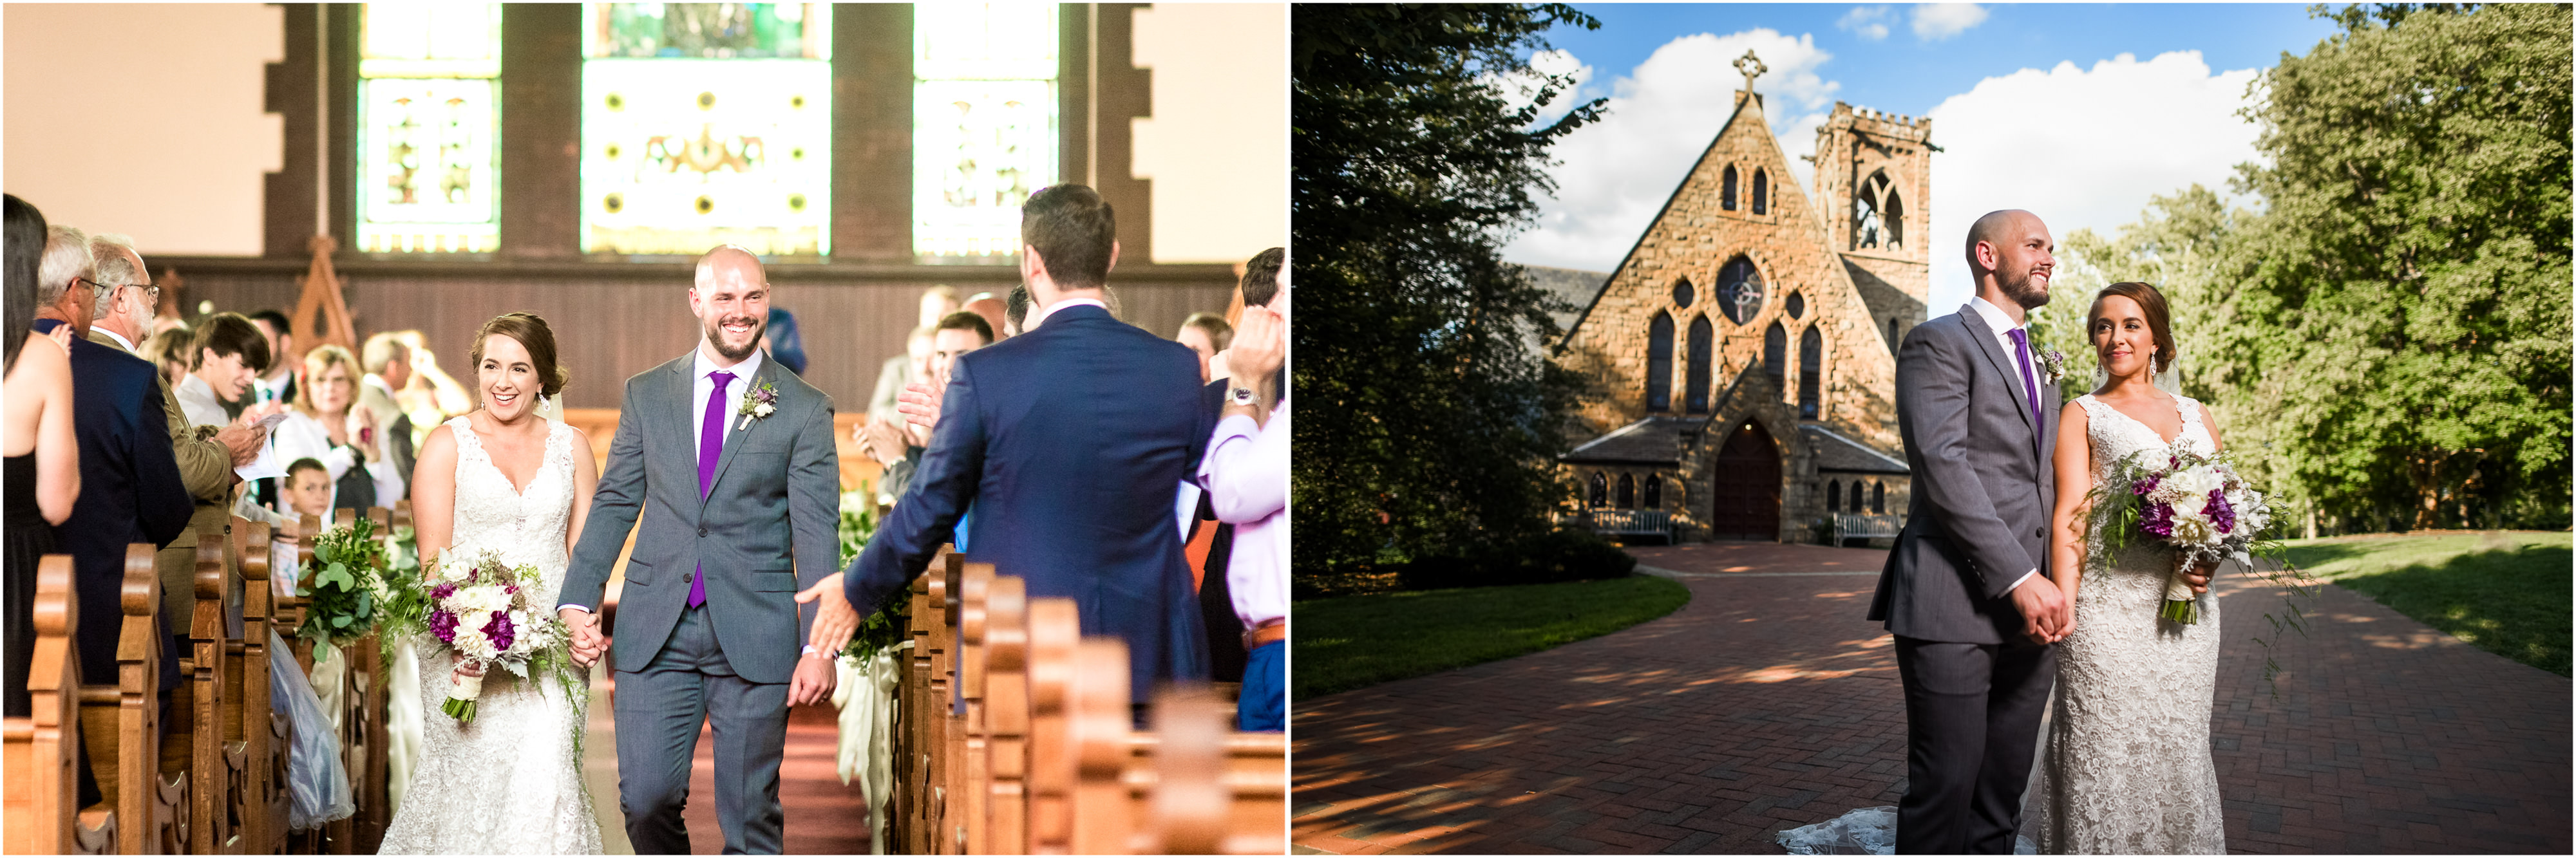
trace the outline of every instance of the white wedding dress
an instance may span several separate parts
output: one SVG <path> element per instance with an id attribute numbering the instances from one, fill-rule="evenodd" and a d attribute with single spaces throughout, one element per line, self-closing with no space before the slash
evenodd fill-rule
<path id="1" fill-rule="evenodd" d="M 438 708 L 446 699 L 453 661 L 431 638 L 420 644 L 419 678 L 426 730 L 420 763 L 384 840 L 380 854 L 599 854 L 604 846 L 580 769 L 575 737 L 587 724 L 587 694 L 567 697 L 557 679 L 541 675 L 521 679 L 497 668 L 486 673 L 474 722 L 461 726 Z M 569 562 L 566 539 L 574 493 L 575 455 L 587 455 L 571 426 L 551 420 L 544 461 L 523 492 L 515 490 L 483 449 L 466 416 L 448 421 L 457 446 L 451 557 L 466 557 L 491 549 L 512 565 L 534 565 L 545 575 L 539 600 L 550 612 Z"/>
<path id="2" fill-rule="evenodd" d="M 2220 606 L 2214 592 L 2200 596 L 2201 621 L 2187 626 L 2161 621 L 2157 615 L 2176 553 L 2160 546 L 2138 544 L 2108 556 L 2092 538 L 2076 598 L 2076 631 L 2059 645 L 2059 674 L 2048 731 L 2024 814 L 2041 852 L 2056 854 L 2224 854 L 2221 803 L 2209 736 L 2221 635 Z M 2169 446 L 2152 428 L 2087 394 L 2075 400 L 2087 413 L 2094 485 L 2106 480 L 2118 459 L 2138 451 L 2187 450 L 2205 455 L 2216 450 L 2196 400 L 2175 395 L 2182 428 Z"/>

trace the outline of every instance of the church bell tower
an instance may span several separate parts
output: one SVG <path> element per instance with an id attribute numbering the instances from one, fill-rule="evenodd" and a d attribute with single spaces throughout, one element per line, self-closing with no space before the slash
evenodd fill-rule
<path id="1" fill-rule="evenodd" d="M 1930 119 L 1888 114 L 1837 102 L 1828 119 L 1818 130 L 1814 157 L 1817 194 L 1831 248 L 1841 255 L 1882 325 L 1891 317 L 1907 328 L 1922 321 L 1928 289 L 1930 228 Z"/>

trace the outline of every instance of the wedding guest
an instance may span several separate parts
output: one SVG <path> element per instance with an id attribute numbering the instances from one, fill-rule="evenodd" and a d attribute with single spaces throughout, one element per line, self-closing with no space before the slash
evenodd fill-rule
<path id="1" fill-rule="evenodd" d="M 1238 324 L 1243 308 L 1265 305 L 1276 291 L 1277 273 L 1284 265 L 1284 248 L 1269 248 L 1244 263 L 1244 273 L 1240 279 L 1226 315 L 1227 324 Z M 1210 381 L 1229 378 L 1231 373 L 1228 367 L 1226 349 L 1220 348 L 1208 361 Z"/>
<path id="2" fill-rule="evenodd" d="M 264 309 L 248 314 L 248 318 L 257 326 L 266 341 L 272 364 L 254 380 L 254 395 L 228 409 L 238 414 L 242 407 L 260 402 L 292 403 L 300 392 L 295 367 L 301 356 L 289 318 L 280 310 Z"/>
<path id="3" fill-rule="evenodd" d="M 1006 329 L 1007 304 L 1002 297 L 992 292 L 982 292 L 968 298 L 961 306 L 961 310 L 974 313 L 985 319 L 988 329 L 999 334 Z"/>
<path id="4" fill-rule="evenodd" d="M 1198 474 L 1218 520 L 1236 525 L 1224 580 L 1241 627 L 1247 661 L 1239 699 L 1238 729 L 1246 731 L 1284 731 L 1285 653 L 1289 550 L 1287 511 L 1290 446 L 1289 409 L 1275 382 L 1284 364 L 1288 302 L 1284 270 L 1274 265 L 1269 269 L 1277 282 L 1266 305 L 1246 305 L 1230 366 L 1238 373 Z"/>
<path id="5" fill-rule="evenodd" d="M 183 326 L 160 327 L 144 344 L 139 356 L 154 362 L 160 369 L 164 379 L 174 391 L 190 371 L 189 347 L 194 337 L 194 331 Z"/>
<path id="6" fill-rule="evenodd" d="M 408 384 L 397 388 L 397 398 L 416 428 L 416 441 L 425 441 L 425 435 L 450 417 L 464 414 L 475 410 L 475 400 L 465 387 L 441 368 L 423 333 L 417 330 L 406 330 L 393 333 L 409 349 L 412 376 Z"/>
<path id="7" fill-rule="evenodd" d="M 163 405 L 164 429 L 192 505 L 190 525 L 156 554 L 165 617 L 183 616 L 192 609 L 196 555 L 201 532 L 221 533 L 229 523 L 233 487 L 241 481 L 234 468 L 251 463 L 263 449 L 267 433 L 255 425 L 239 421 L 199 428 L 170 387 L 159 377 L 156 364 L 155 387 Z M 90 238 L 94 282 L 106 288 L 89 336 L 91 341 L 131 355 L 150 327 L 158 296 L 155 289 L 142 281 L 147 269 L 129 239 L 119 235 L 93 234 Z M 184 642 L 173 641 L 174 647 L 185 649 Z"/>
<path id="8" fill-rule="evenodd" d="M 191 372 L 182 378 L 174 392 L 188 420 L 197 425 L 226 425 L 231 420 L 226 413 L 236 409 L 236 404 L 250 398 L 257 379 L 275 359 L 255 324 L 237 313 L 220 313 L 201 319 L 189 349 Z M 253 420 L 283 406 L 269 406 L 261 411 L 248 414 Z"/>
<path id="9" fill-rule="evenodd" d="M 901 497 L 929 439 L 929 430 L 920 425 L 903 421 L 871 422 L 859 427 L 854 433 L 863 453 L 880 462 L 886 468 L 880 482 L 881 501 L 888 504 Z M 942 318 L 933 330 L 931 351 L 926 361 L 925 376 L 932 385 L 943 387 L 948 383 L 950 367 L 958 357 L 991 344 L 994 340 L 990 325 L 977 313 L 961 310 Z"/>
<path id="10" fill-rule="evenodd" d="M 794 315 L 790 311 L 773 305 L 769 310 L 760 348 L 801 377 L 807 368 L 807 356 L 803 348 Z"/>
<path id="11" fill-rule="evenodd" d="M 1023 332 L 1023 326 L 1029 309 L 1030 299 L 1026 284 L 1018 284 L 1008 293 L 1005 306 L 1005 323 L 1002 336 L 1006 338 L 1018 335 Z"/>
<path id="12" fill-rule="evenodd" d="M 311 457 L 325 464 L 334 481 L 332 509 L 350 508 L 362 511 L 384 499 L 401 498 L 405 481 L 384 454 L 384 439 L 378 434 L 372 414 L 362 406 L 353 408 L 358 363 L 348 351 L 332 344 L 313 348 L 304 358 L 298 397 L 286 420 L 277 426 L 275 447 L 280 458 Z"/>
<path id="13" fill-rule="evenodd" d="M 1163 682 L 1205 682 L 1205 646 L 1172 507 L 1176 488 L 1194 472 L 1213 427 L 1194 403 L 1198 392 L 1193 353 L 1115 318 L 1105 305 L 1107 278 L 1118 253 L 1113 210 L 1089 187 L 1067 184 L 1040 190 L 1023 206 L 1021 271 L 1035 305 L 1025 334 L 956 358 L 945 389 L 918 384 L 902 397 L 907 417 L 935 413 L 935 432 L 911 485 L 866 548 L 845 570 L 798 598 L 819 599 L 822 590 L 843 587 L 851 603 L 867 611 L 921 572 L 973 503 L 972 554 L 1009 574 L 1026 577 L 1030 597 L 1077 597 L 1084 633 L 1121 636 L 1129 646 L 1132 700 L 1141 704 Z M 817 622 L 812 639 L 839 644 L 853 629 Z"/>
<path id="14" fill-rule="evenodd" d="M 1187 317 L 1173 339 L 1189 347 L 1199 354 L 1202 383 L 1214 380 L 1209 373 L 1209 362 L 1214 355 L 1229 348 L 1232 340 L 1233 328 L 1221 315 L 1203 312 L 1196 312 Z"/>
<path id="15" fill-rule="evenodd" d="M 897 401 L 904 388 L 924 377 L 937 319 L 932 319 L 907 334 L 905 354 L 889 360 L 882 369 L 871 397 L 868 415 L 871 422 L 879 420 L 899 424 L 901 419 L 897 409 Z"/>
<path id="16" fill-rule="evenodd" d="M 289 520 L 297 520 L 306 515 L 315 516 L 327 524 L 330 520 L 331 482 L 327 468 L 318 460 L 308 457 L 295 459 L 286 469 L 286 474 L 281 483 L 281 495 L 286 507 L 283 513 Z M 274 539 L 271 551 L 272 578 L 281 596 L 292 596 L 300 574 L 299 564 L 294 542 L 283 539 Z"/>
<path id="17" fill-rule="evenodd" d="M 379 505 L 390 507 L 393 501 L 407 497 L 417 449 L 411 420 L 398 403 L 395 393 L 413 376 L 409 347 L 392 333 L 379 333 L 369 337 L 361 347 L 361 364 L 366 373 L 361 379 L 358 390 L 358 404 L 374 417 L 378 437 L 383 438 L 388 456 L 396 474 L 404 480 L 404 495 L 396 498 L 379 498 Z"/>
<path id="18" fill-rule="evenodd" d="M 161 288 L 151 328 L 155 335 L 188 327 L 181 310 L 184 305 L 184 285 L 173 268 L 165 267 L 159 277 L 154 280 L 155 285 Z"/>
<path id="19" fill-rule="evenodd" d="M 64 340 L 29 331 L 39 294 L 39 260 L 47 244 L 47 225 L 37 209 L 12 194 L 0 206 L 0 236 L 5 236 L 5 278 L 0 278 L 0 308 L 6 308 L 0 331 L 9 332 L 5 352 L 5 384 L 0 384 L 0 452 L 5 452 L 6 503 L 0 505 L 0 518 L 5 518 L 5 553 L 0 553 L 0 572 L 6 578 L 6 654 L 5 687 L 0 687 L 0 712 L 11 718 L 31 715 L 30 668 L 35 638 L 33 607 L 39 558 L 55 550 L 53 526 L 67 520 L 82 489 L 70 362 Z M 96 792 L 83 765 L 85 792 Z"/>
<path id="20" fill-rule="evenodd" d="M 81 490 L 69 516 L 53 530 L 58 549 L 73 556 L 79 612 L 77 640 L 83 677 L 102 678 L 115 676 L 125 555 L 128 544 L 142 542 L 165 548 L 187 528 L 193 506 L 173 453 L 156 368 L 147 361 L 81 337 L 69 342 L 70 367 L 77 391 L 73 401 L 74 431 L 78 439 Z M 96 284 L 87 233 L 66 226 L 52 225 L 40 269 L 36 329 L 49 333 L 59 328 L 84 334 L 107 291 Z M 177 649 L 164 647 L 161 691 L 165 694 L 178 683 Z M 162 616 L 165 643 L 174 617 Z"/>

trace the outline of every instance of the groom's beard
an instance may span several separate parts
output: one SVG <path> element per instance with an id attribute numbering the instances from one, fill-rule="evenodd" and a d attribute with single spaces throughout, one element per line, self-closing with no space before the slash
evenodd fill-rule
<path id="1" fill-rule="evenodd" d="M 765 320 L 736 317 L 719 320 L 706 326 L 704 332 L 705 339 L 715 351 L 729 361 L 740 361 L 747 358 L 754 352 L 765 333 Z M 727 323 L 747 323 L 751 326 L 746 340 L 738 349 L 726 346 L 723 338 L 725 333 L 722 326 Z"/>
<path id="2" fill-rule="evenodd" d="M 2006 297 L 2012 300 L 2026 310 L 2036 309 L 2048 304 L 2050 297 L 2046 290 L 2032 286 L 2033 277 L 2029 271 L 2025 270 L 2016 277 L 2001 279 L 1998 284 Z"/>

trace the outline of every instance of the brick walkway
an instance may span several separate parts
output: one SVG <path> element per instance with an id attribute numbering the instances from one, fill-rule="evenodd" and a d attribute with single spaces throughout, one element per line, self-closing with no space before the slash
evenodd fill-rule
<path id="1" fill-rule="evenodd" d="M 1681 572 L 1694 600 L 1673 615 L 1621 632 L 1535 654 L 1296 703 L 1292 835 L 1296 852 L 1378 853 L 1713 852 L 1776 853 L 1775 831 L 1824 820 L 1856 807 L 1894 804 L 1903 793 L 1904 719 L 1890 636 L 1864 618 L 1884 551 L 1759 544 L 1714 544 L 1634 550 L 1644 564 Z M 2341 589 L 2328 587 L 2312 606 L 2313 634 L 2285 645 L 2277 701 L 2261 677 L 2263 614 L 2281 603 L 2248 579 L 2228 577 L 2219 591 L 2231 604 L 2212 729 L 2231 850 L 2243 852 L 2568 852 L 2570 841 L 2570 681 L 2485 653 Z"/>

